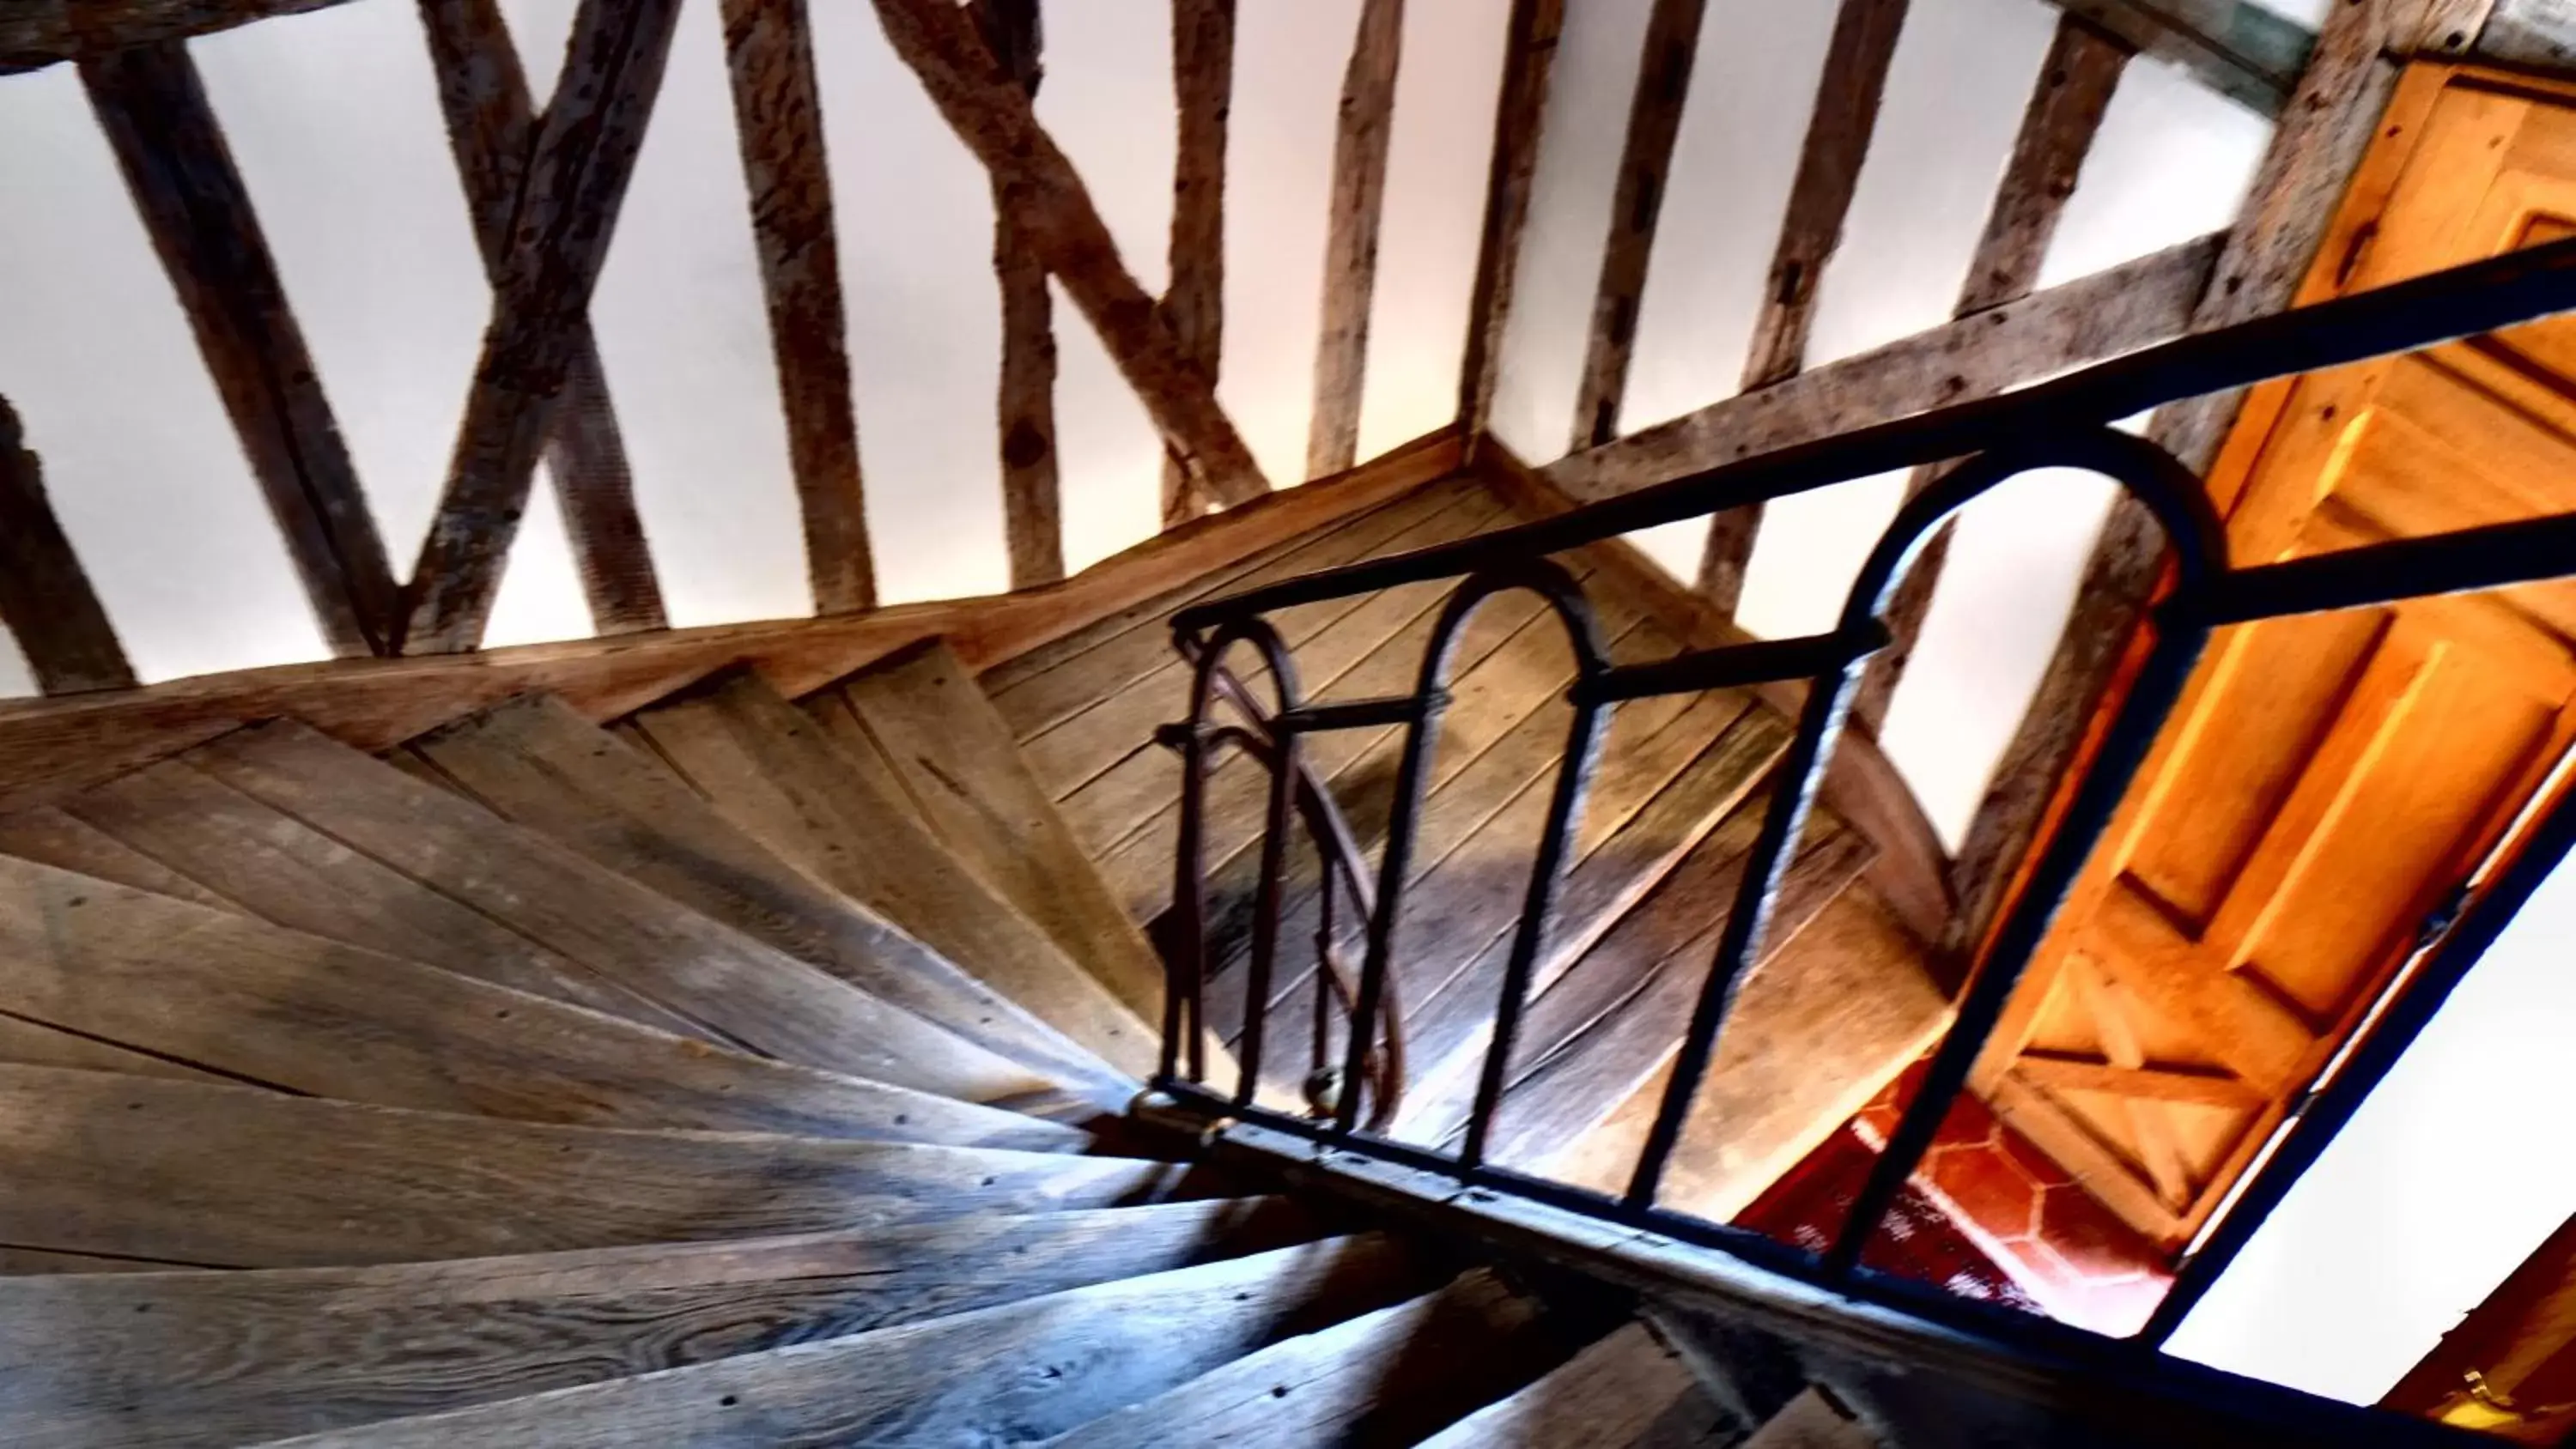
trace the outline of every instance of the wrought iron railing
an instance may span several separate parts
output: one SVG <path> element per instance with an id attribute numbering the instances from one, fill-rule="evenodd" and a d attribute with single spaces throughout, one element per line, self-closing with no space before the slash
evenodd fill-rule
<path id="1" fill-rule="evenodd" d="M 1863 1267 L 1860 1256 L 1923 1157 L 2215 628 L 2576 575 L 2576 513 L 2236 567 L 2200 482 L 2168 452 L 2111 425 L 2164 404 L 2467 337 L 2576 308 L 2576 241 L 2563 241 L 2160 346 L 2045 384 L 1735 463 L 1536 523 L 1282 582 L 1181 610 L 1173 629 L 1197 671 L 1189 718 L 1164 735 L 1187 759 L 1175 884 L 1184 934 L 1201 925 L 1204 780 L 1216 752 L 1237 740 L 1208 716 L 1224 657 L 1239 644 L 1261 655 L 1278 692 L 1255 755 L 1272 774 L 1234 1092 L 1214 1091 L 1194 1047 L 1204 1022 L 1204 941 L 1173 952 L 1161 1088 L 1182 1105 L 1704 1246 L 1863 1298 L 1995 1330 L 1991 1312 Z M 2149 613 L 2152 646 L 1958 1002 L 1955 1019 L 1833 1242 L 1813 1253 L 1656 1205 L 1658 1188 L 1765 928 L 1864 663 L 1890 637 L 1879 616 L 1918 550 L 1960 507 L 2013 476 L 2055 466 L 2105 474 L 2153 512 L 2168 538 L 2172 573 Z M 1652 1127 L 1623 1194 L 1604 1194 L 1494 1165 L 1485 1150 L 1597 746 L 1618 703 L 1677 692 L 1805 681 L 1800 719 Z M 1459 631 L 1482 603 L 1512 589 L 1534 591 L 1559 618 L 1577 659 L 1565 748 L 1512 941 L 1469 1126 L 1454 1153 L 1385 1137 L 1386 1078 L 1371 1073 L 1426 784 Z M 1581 586 L 1546 556 L 1653 526 L 1951 458 L 1968 460 L 1900 511 L 1863 567 L 1835 629 L 1818 635 L 1705 649 L 1649 664 L 1616 665 L 1605 655 Z M 1373 899 L 1363 896 L 1364 942 L 1344 1062 L 1326 1112 L 1308 1118 L 1257 1103 L 1265 1008 L 1277 957 L 1279 890 L 1303 739 L 1327 730 L 1402 727 L 1400 767 Z M 2135 1341 L 2153 1347 L 2171 1332 L 2576 836 L 2576 806 L 2553 804 L 2519 855 L 2425 959 L 2339 1072 L 2308 1096 L 2225 1215 L 2179 1269 L 2173 1290 Z M 1264 616 L 1292 606 L 1450 578 L 1460 581 L 1437 618 L 1412 692 L 1346 703 L 1310 704 L 1301 697 L 1291 652 Z"/>

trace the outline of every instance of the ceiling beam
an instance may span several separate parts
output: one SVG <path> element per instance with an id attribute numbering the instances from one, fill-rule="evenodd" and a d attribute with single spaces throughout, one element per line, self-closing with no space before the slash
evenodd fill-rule
<path id="1" fill-rule="evenodd" d="M 2286 310 L 2293 302 L 2398 83 L 2399 64 L 2390 56 L 2418 40 L 2424 0 L 2346 0 L 2333 8 L 2291 105 L 2285 110 L 2210 283 L 2191 315 L 2190 331 L 2208 331 Z M 1953 865 L 1960 907 L 1949 949 L 1965 954 L 1979 947 L 2007 897 L 2122 659 L 2166 554 L 2163 535 L 2146 508 L 2125 493 L 2116 499 L 2085 569 L 2069 620 L 2018 731 L 1997 766 Z M 2207 472 L 2243 401 L 2239 392 L 2178 402 L 2158 411 L 2148 435 L 2195 474 Z"/>
<path id="2" fill-rule="evenodd" d="M 994 263 L 1000 295 L 1002 329 L 997 418 L 1009 584 L 1015 590 L 1056 582 L 1064 576 L 1061 519 L 1061 495 L 1054 399 L 1058 365 L 1046 268 L 1027 244 L 996 180 Z M 985 40 L 1006 76 L 1033 102 L 1043 75 L 1041 8 L 1036 0 L 975 0 L 972 9 Z"/>
<path id="3" fill-rule="evenodd" d="M 762 276 L 772 350 L 787 427 L 791 471 L 799 504 L 813 610 L 826 615 L 868 609 L 876 603 L 876 583 L 864 505 L 862 469 L 846 336 L 846 317 L 817 74 L 805 0 L 723 0 L 721 10 L 738 138 Z"/>
<path id="4" fill-rule="evenodd" d="M 2308 63 L 2317 38 L 2313 31 L 2251 0 L 2049 0 L 2070 15 L 2088 21 L 2127 48 L 2184 69 L 2203 84 L 2267 117 L 2280 117 Z"/>
<path id="5" fill-rule="evenodd" d="M 1601 501 L 1730 463 L 1948 405 L 1979 399 L 2178 336 L 2205 286 L 2221 240 L 2211 235 L 2010 303 L 1732 398 L 1541 468 L 1544 479 L 1584 503 Z"/>
<path id="6" fill-rule="evenodd" d="M 1167 288 L 1158 308 L 1181 353 L 1213 383 L 1220 376 L 1223 312 L 1225 183 L 1236 30 L 1236 0 L 1171 0 L 1176 128 L 1173 205 L 1168 240 Z M 1164 462 L 1161 517 L 1166 528 L 1197 515 L 1186 468 L 1177 456 L 1167 452 Z"/>
<path id="7" fill-rule="evenodd" d="M 565 528 L 595 632 L 609 636 L 667 627 L 667 616 L 633 497 L 631 471 L 594 338 L 585 322 L 576 340 L 561 396 L 552 412 L 547 456 Z M 524 71 L 496 0 L 421 0 L 420 9 L 450 140 L 488 280 L 497 284 L 509 248 L 512 221 L 537 120 Z"/>
<path id="8" fill-rule="evenodd" d="M 1874 129 L 1893 55 L 1907 12 L 1907 0 L 1842 0 L 1751 343 L 1741 386 L 1748 393 L 1785 381 L 1803 368 L 1821 276 L 1838 247 Z M 1698 586 L 1722 612 L 1733 615 L 1763 520 L 1760 506 L 1747 506 L 1712 516 L 1699 569 Z"/>
<path id="9" fill-rule="evenodd" d="M 1954 313 L 1958 318 L 2020 300 L 2035 288 L 2048 247 L 2126 65 L 2127 51 L 2072 15 L 2062 17 L 2038 78 Z M 1882 613 L 1891 641 L 1868 662 L 1850 708 L 1875 733 L 1910 661 L 1946 560 L 1954 525 L 1945 523 L 1918 553 Z M 1946 466 L 1916 468 L 1908 479 L 1907 498 L 1915 497 L 1946 473 Z"/>
<path id="10" fill-rule="evenodd" d="M 5 399 L 0 399 L 0 621 L 5 621 L 43 694 L 49 696 L 133 687 L 137 682 L 109 621 L 46 497 L 38 457 L 25 449 L 20 420 Z"/>
<path id="11" fill-rule="evenodd" d="M 1355 463 L 1365 388 L 1367 352 L 1404 16 L 1404 0 L 1363 0 L 1340 97 L 1306 468 L 1309 480 L 1345 471 Z"/>
<path id="12" fill-rule="evenodd" d="M 1135 282 L 1073 165 L 1037 121 L 1024 91 L 1006 79 L 964 12 L 946 0 L 872 0 L 886 35 L 944 117 L 995 178 L 999 193 L 1031 247 L 1088 320 L 1202 496 L 1229 507 L 1259 496 L 1270 488 L 1243 439 L 1216 401 L 1212 379 L 1182 350 L 1153 298 Z"/>
<path id="13" fill-rule="evenodd" d="M 344 0 L 13 0 L 0 8 L 0 74 L 79 60 L 128 47 L 188 39 L 260 20 L 327 8 Z"/>
<path id="14" fill-rule="evenodd" d="M 1505 327 L 1512 307 L 1521 238 L 1527 218 L 1554 54 L 1562 25 L 1564 0 L 1514 0 L 1489 167 L 1485 216 L 1461 370 L 1460 427 L 1470 439 L 1483 437 L 1498 376 Z"/>
<path id="15" fill-rule="evenodd" d="M 680 0 L 582 0 L 554 100 L 539 123 L 516 210 L 509 251 L 498 270 L 492 311 L 445 484 L 408 588 L 402 650 L 415 653 L 471 650 L 480 642 L 548 431 L 549 415 L 586 327 L 587 313 L 660 86 Z"/>
<path id="16" fill-rule="evenodd" d="M 385 551 L 253 207 L 184 42 L 163 42 L 121 50 L 83 62 L 80 74 L 88 96 L 287 548 L 326 642 L 341 657 L 393 652 L 398 596 Z"/>

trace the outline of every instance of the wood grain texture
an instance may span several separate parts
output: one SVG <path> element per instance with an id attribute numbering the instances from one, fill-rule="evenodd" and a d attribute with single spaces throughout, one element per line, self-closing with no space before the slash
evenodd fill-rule
<path id="1" fill-rule="evenodd" d="M 1283 1246 L 1313 1235 L 1312 1222 L 1282 1199 L 1191 1202 L 1025 1216 L 981 1216 L 915 1227 L 372 1267 L 120 1275 L 122 1282 L 0 1282 L 0 1339 L 12 1368 L 12 1394 L 0 1422 L 24 1449 L 250 1442 L 438 1411 L 870 1331 Z"/>
<path id="2" fill-rule="evenodd" d="M 48 806 L 0 816 L 0 852 L 157 894 L 217 907 L 226 906 L 226 899 L 58 807 Z"/>
<path id="3" fill-rule="evenodd" d="M 2048 375 L 2180 336 L 2210 278 L 2220 239 L 2212 237 L 2190 242 L 1791 378 L 1784 382 L 1728 399 L 1538 469 L 1538 476 L 1579 502 L 1597 501 L 1717 466 L 1958 402 L 1988 397 Z"/>
<path id="4" fill-rule="evenodd" d="M 2278 312 L 2290 306 L 2318 256 L 2343 194 L 2395 93 L 2398 68 L 2386 54 L 2402 36 L 2405 5 L 2398 0 L 2355 0 L 2330 11 L 2310 61 L 2188 323 L 2199 332 Z M 1962 840 L 1953 876 L 1962 907 L 1948 945 L 1958 951 L 1975 947 L 1993 922 L 2128 645 L 2165 555 L 2163 535 L 2143 506 L 2124 496 L 2115 501 L 2086 567 L 2061 640 Z M 2197 474 L 2207 472 L 2244 401 L 2242 392 L 2196 398 L 2159 409 L 2147 435 Z"/>
<path id="5" fill-rule="evenodd" d="M 888 1446 L 1025 1443 L 1063 1433 L 1105 1413 L 1150 1398 L 1275 1340 L 1307 1332 L 1415 1290 L 1420 1276 L 1385 1238 L 1339 1239 L 1088 1287 L 919 1323 L 467 1409 L 288 1441 L 302 1449 L 361 1444 L 379 1448 L 541 1440 L 564 1449 L 655 1442 L 861 1443 Z"/>
<path id="6" fill-rule="evenodd" d="M 1161 960 L 1106 885 L 1022 757 L 1007 726 L 944 641 L 932 640 L 865 670 L 822 699 L 828 719 L 848 719 L 887 766 L 938 839 L 1078 963 L 1125 1001 L 1159 1001 L 1164 981 Z"/>
<path id="7" fill-rule="evenodd" d="M 1907 0 L 1842 0 L 1829 46 L 1744 369 L 1742 387 L 1748 392 L 1778 383 L 1802 371 L 1819 283 L 1837 249 L 1874 130 L 1890 64 L 1907 12 Z"/>
<path id="8" fill-rule="evenodd" d="M 997 431 L 1009 579 L 1014 589 L 1048 584 L 1064 577 L 1061 502 L 1054 408 L 1057 356 L 1046 268 L 1019 235 L 1019 225 L 1007 207 L 996 179 L 993 260 L 1001 301 L 1001 362 L 997 396 Z M 1041 10 L 1036 0 L 977 0 L 972 9 L 985 43 L 1003 73 L 1034 103 L 1043 76 Z"/>
<path id="9" fill-rule="evenodd" d="M 137 682 L 112 626 L 47 499 L 37 455 L 25 449 L 20 419 L 4 398 L 0 400 L 0 622 L 5 622 L 39 688 L 48 695 L 131 688 Z"/>
<path id="10" fill-rule="evenodd" d="M 29 0 L 0 15 L 0 73 L 35 69 L 128 48 L 187 39 L 263 19 L 307 12 L 337 4 L 343 0 Z"/>
<path id="11" fill-rule="evenodd" d="M 1579 381 L 1569 452 L 1599 446 L 1615 438 L 1635 338 L 1641 300 L 1678 129 L 1687 98 L 1706 0 L 1657 0 L 1648 16 L 1595 297 L 1585 360 Z"/>
<path id="12" fill-rule="evenodd" d="M 1196 365 L 1212 383 L 1219 377 L 1222 347 L 1224 270 L 1224 199 L 1236 28 L 1236 0 L 1172 0 L 1173 68 L 1176 110 L 1173 200 L 1167 252 L 1167 287 L 1158 307 L 1184 358 Z M 1204 512 L 1189 485 L 1187 470 L 1176 456 L 1165 456 L 1161 516 L 1166 527 Z"/>
<path id="13" fill-rule="evenodd" d="M 1422 1443 L 1421 1449 L 1715 1449 L 1733 1442 L 1738 1425 L 1700 1391 L 1687 1365 L 1640 1323 L 1630 1322 L 1589 1347 L 1562 1366 L 1522 1390 L 1489 1405 Z"/>
<path id="14" fill-rule="evenodd" d="M 1079 175 L 1036 119 L 1026 94 L 1000 71 L 964 11 L 941 0 L 874 0 L 875 10 L 894 49 L 921 81 L 929 97 L 994 178 L 999 198 L 1031 250 L 1084 314 L 1162 434 L 1168 447 L 1188 468 L 1195 491 L 1216 504 L 1234 506 L 1267 491 L 1269 484 L 1214 395 L 1213 379 L 1185 354 L 1156 306 L 1128 272 Z"/>
<path id="15" fill-rule="evenodd" d="M 606 636 L 665 628 L 669 623 L 633 496 L 631 472 L 596 343 L 583 319 L 573 343 L 562 393 L 552 412 L 546 457 L 595 632 Z M 421 0 L 420 9 L 455 161 L 489 282 L 500 283 L 537 122 L 527 80 L 496 0 Z"/>
<path id="16" fill-rule="evenodd" d="M 289 553 L 326 643 L 341 656 L 392 653 L 397 611 L 396 588 L 386 554 L 253 208 L 198 74 L 182 43 L 173 41 L 103 53 L 80 67 L 91 108 L 106 136 Z"/>
<path id="17" fill-rule="evenodd" d="M 2070 16 L 2083 19 L 2130 50 L 2180 68 L 2207 87 L 2267 118 L 2278 118 L 2288 109 L 2317 36 L 2303 24 L 2251 0 L 2050 0 Z M 2408 0 L 2421 9 L 2425 0 Z"/>
<path id="18" fill-rule="evenodd" d="M 99 835 L 196 887 L 209 904 L 363 950 L 415 960 L 485 982 L 590 1009 L 682 1035 L 705 1035 L 683 1018 L 598 977 L 575 962 L 294 817 L 222 783 L 179 758 L 109 782 L 69 802 L 65 813 Z M 89 874 L 89 858 L 46 849 L 31 858 Z M 166 894 L 158 882 L 118 870 L 105 878 Z"/>
<path id="19" fill-rule="evenodd" d="M 1148 1449 L 1178 1443 L 1230 1445 L 1248 1449 L 1303 1449 L 1314 1445 L 1406 1446 L 1550 1367 L 1562 1356 L 1537 1301 L 1513 1292 L 1491 1270 L 1476 1268 L 1437 1292 L 1266 1347 L 1159 1396 L 1090 1422 L 1055 1442 L 1050 1449 Z"/>
<path id="20" fill-rule="evenodd" d="M 412 748 L 452 783 L 503 816 L 721 923 L 839 977 L 976 1045 L 1078 1090 L 1086 1100 L 1115 1111 L 1133 1089 L 1087 1052 L 866 907 L 798 870 L 736 826 L 655 756 L 585 721 L 558 700 L 532 695 L 417 740 Z"/>
<path id="21" fill-rule="evenodd" d="M 535 127 L 506 250 L 494 266 L 493 307 L 440 498 L 405 593 L 399 652 L 456 652 L 478 646 L 549 430 L 550 417 L 586 328 L 586 315 L 660 85 L 678 10 L 677 0 L 582 0 L 553 100 Z"/>
<path id="22" fill-rule="evenodd" d="M 1305 475 L 1320 478 L 1351 467 L 1356 458 L 1366 377 L 1368 343 L 1404 15 L 1404 0 L 1363 0 L 1345 69 L 1339 106 L 1325 248 L 1323 284 Z"/>
<path id="23" fill-rule="evenodd" d="M 225 1083 L 229 1078 L 186 1064 L 13 1015 L 0 1015 L 0 1061 L 23 1065 L 69 1068 L 186 1081 Z M 9 862 L 13 869 L 22 863 Z"/>
<path id="24" fill-rule="evenodd" d="M 247 1081 L 345 1101 L 543 1122 L 919 1141 L 1064 1152 L 1087 1145 L 1088 1135 L 1027 1117 L 821 1071 L 711 1050 L 688 1040 L 448 972 L 22 861 L 0 859 L 0 1008 L 86 1036 L 210 1068 Z"/>
<path id="25" fill-rule="evenodd" d="M 1959 317 L 2020 300 L 2035 288 L 2044 257 L 2126 64 L 2128 52 L 2072 15 L 2061 18 L 1992 204 L 1954 315 Z M 1850 713 L 1875 734 L 1910 662 L 1943 568 L 1954 528 L 1946 524 L 1917 556 L 1881 615 L 1891 642 L 1867 662 Z M 1925 465 L 1908 477 L 1907 497 L 1915 497 L 1947 473 L 1943 465 Z"/>
<path id="26" fill-rule="evenodd" d="M 804 0 L 724 0 L 722 15 L 738 137 L 760 260 L 773 355 L 786 417 L 790 459 L 803 522 L 809 580 L 816 614 L 850 613 L 875 606 L 876 590 L 863 499 L 860 457 L 833 207 L 813 48 Z"/>
<path id="27" fill-rule="evenodd" d="M 1265 552 L 1288 540 L 1316 534 L 1455 471 L 1462 455 L 1455 430 L 1445 428 L 1343 477 L 1268 496 L 1257 504 L 1172 529 L 1058 586 L 1029 592 L 886 608 L 862 616 L 702 627 L 620 639 L 516 646 L 472 656 L 353 661 L 229 672 L 110 694 L 0 703 L 0 808 L 22 809 L 138 767 L 250 721 L 287 714 L 361 748 L 381 750 L 518 693 L 554 691 L 593 721 L 614 718 L 724 667 L 751 664 L 792 694 L 810 691 L 928 633 L 945 633 L 970 667 L 986 668 Z"/>
<path id="28" fill-rule="evenodd" d="M 1554 55 L 1563 20 L 1564 0 L 1513 0 L 1487 181 L 1486 206 L 1461 369 L 1459 426 L 1467 436 L 1480 439 L 1485 435 L 1516 284 L 1521 238 L 1527 219 Z"/>
<path id="29" fill-rule="evenodd" d="M 282 722 L 235 733 L 188 756 L 191 763 L 237 789 L 529 937 L 588 970 L 702 1026 L 721 1041 L 785 1060 L 977 1101 L 1004 1101 L 1047 1083 L 813 967 L 777 952 L 461 799 L 296 725 Z"/>
<path id="30" fill-rule="evenodd" d="M 1149 1075 L 1157 1046 L 1145 1023 L 1160 1016 L 1159 981 L 1151 1002 L 1125 1001 L 1061 951 L 1000 895 L 954 858 L 902 803 L 883 794 L 850 765 L 823 729 L 756 678 L 737 674 L 707 689 L 639 712 L 632 725 L 643 740 L 742 830 L 828 885 L 870 907 L 961 968 L 1137 1081 Z"/>
<path id="31" fill-rule="evenodd" d="M 1164 1164 L 1060 1154 L 730 1133 L 638 1131 L 538 1124 L 324 1101 L 258 1090 L 34 1067 L 0 1066 L 0 1144 L 12 1166 L 0 1190 L 0 1241 L 55 1250 L 239 1267 L 333 1266 L 880 1227 L 988 1212 L 1029 1212 L 1158 1200 L 1184 1186 L 1184 1171 Z"/>

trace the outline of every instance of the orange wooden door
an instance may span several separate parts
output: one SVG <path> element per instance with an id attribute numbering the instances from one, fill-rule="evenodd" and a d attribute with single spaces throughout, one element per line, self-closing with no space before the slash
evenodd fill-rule
<path id="1" fill-rule="evenodd" d="M 2569 746 L 2576 709 L 2576 583 L 2245 625 L 2218 634 L 2024 984 L 1975 1081 L 1990 1102 L 2132 1224 L 2171 1249 L 2186 1241 L 2407 957 L 2426 923 L 2494 847 Z M 2576 321 L 2565 320 L 2270 385 L 2252 397 L 2209 482 L 2238 565 L 2576 509 Z M 2576 232 L 2576 99 L 2448 67 L 2410 74 L 2340 214 L 2303 301 L 2369 287 Z"/>

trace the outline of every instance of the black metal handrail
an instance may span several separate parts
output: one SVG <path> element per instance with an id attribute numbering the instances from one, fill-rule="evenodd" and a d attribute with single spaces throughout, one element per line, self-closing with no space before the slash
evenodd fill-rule
<path id="1" fill-rule="evenodd" d="M 1863 1268 L 1860 1256 L 1915 1171 L 2214 631 L 2228 625 L 2576 575 L 2576 513 L 2368 546 L 2282 563 L 2235 567 L 2200 481 L 2169 453 L 2110 424 L 2171 401 L 2406 351 L 2576 309 L 2576 241 L 2571 239 L 2168 344 L 2045 384 L 1734 463 L 1537 523 L 1299 578 L 1187 608 L 1174 617 L 1175 638 L 1199 667 L 1188 721 L 1170 728 L 1186 754 L 1176 906 L 1186 931 L 1200 929 L 1196 881 L 1213 662 L 1238 643 L 1259 652 L 1276 681 L 1271 824 L 1255 921 L 1242 1084 L 1231 1101 L 1209 1090 L 1195 1055 L 1185 1076 L 1169 1039 L 1159 1086 L 1185 1104 L 1237 1115 L 1314 1141 L 1737 1254 L 1778 1271 L 1912 1311 L 1973 1316 L 1994 1327 L 1984 1310 L 1928 1302 L 1922 1290 Z M 1960 507 L 2016 475 L 2054 466 L 2094 471 L 2125 487 L 2161 524 L 2174 565 L 2148 618 L 2150 649 L 1970 981 L 1914 1095 L 1830 1246 L 1814 1254 L 1656 1205 L 1657 1190 L 1769 918 L 1865 661 L 1890 639 L 1880 615 L 1923 546 Z M 1359 1122 L 1360 1090 L 1345 1086 L 1329 1121 L 1299 1120 L 1252 1103 L 1260 1013 L 1275 955 L 1278 853 L 1303 734 L 1400 723 L 1406 734 L 1351 1020 L 1344 1082 L 1356 1084 L 1386 995 L 1413 839 L 1459 631 L 1483 602 L 1515 589 L 1536 593 L 1561 621 L 1577 658 L 1567 741 L 1513 940 L 1468 1130 L 1455 1154 L 1393 1140 Z M 1649 1135 L 1624 1192 L 1615 1197 L 1494 1166 L 1483 1155 L 1595 750 L 1619 701 L 1686 691 L 1805 680 L 1806 700 Z M 1644 666 L 1609 663 L 1579 584 L 1545 556 L 1660 524 L 1924 463 L 1968 460 L 1900 510 L 1863 567 L 1833 631 L 1811 637 L 1712 647 Z M 2576 839 L 2576 796 L 2553 803 L 2519 859 L 2414 973 L 2409 996 L 2316 1094 L 2198 1251 L 2181 1265 L 2172 1294 L 2136 1342 L 2159 1345 L 2422 1024 L 2482 947 Z M 1263 615 L 1282 608 L 1441 579 L 1460 580 L 1434 625 L 1414 691 L 1391 699 L 1309 708 L 1300 701 L 1291 653 Z M 1174 977 L 1171 1030 L 1201 983 Z"/>

